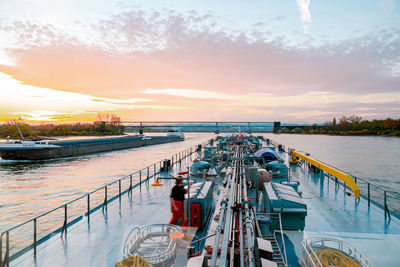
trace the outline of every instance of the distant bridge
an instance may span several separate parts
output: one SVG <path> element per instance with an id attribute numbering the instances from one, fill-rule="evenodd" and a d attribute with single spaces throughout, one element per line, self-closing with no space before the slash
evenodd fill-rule
<path id="1" fill-rule="evenodd" d="M 124 121 L 120 123 L 129 129 L 135 130 L 141 132 L 162 131 L 166 131 L 170 130 L 186 132 L 212 132 L 216 133 L 225 132 L 239 132 L 239 131 L 248 133 L 257 132 L 278 132 L 280 128 L 280 122 L 229 122 L 191 121 L 143 121 L 139 122 L 135 121 Z"/>

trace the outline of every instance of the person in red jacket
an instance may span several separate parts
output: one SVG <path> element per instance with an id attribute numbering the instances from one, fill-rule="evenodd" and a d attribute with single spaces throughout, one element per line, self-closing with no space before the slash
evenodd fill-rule
<path id="1" fill-rule="evenodd" d="M 176 224 L 178 221 L 180 217 L 181 220 L 181 225 L 183 226 L 187 226 L 187 222 L 184 219 L 184 201 L 185 195 L 187 191 L 183 186 L 183 179 L 179 177 L 179 178 L 175 179 L 175 185 L 172 189 L 171 196 L 170 194 L 171 207 L 172 217 L 169 223 L 170 224 Z"/>

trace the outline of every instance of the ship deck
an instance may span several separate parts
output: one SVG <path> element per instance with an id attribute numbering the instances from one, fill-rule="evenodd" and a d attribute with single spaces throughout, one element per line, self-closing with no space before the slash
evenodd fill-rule
<path id="1" fill-rule="evenodd" d="M 107 209 L 100 209 L 90 215 L 90 222 L 86 218 L 68 228 L 68 235 L 57 234 L 49 240 L 38 246 L 36 259 L 35 260 L 31 251 L 11 262 L 11 266 L 113 266 L 122 259 L 122 248 L 125 238 L 134 227 L 160 223 L 168 223 L 171 217 L 169 199 L 170 190 L 175 182 L 172 180 L 162 180 L 164 186 L 152 187 L 153 180 L 151 180 L 148 186 L 143 184 L 141 190 L 137 188 L 132 192 L 132 196 L 126 194 L 122 195 L 121 200 L 117 199 L 111 202 L 107 205 Z"/>
<path id="2" fill-rule="evenodd" d="M 400 256 L 398 247 L 400 236 L 400 222 L 398 218 L 392 216 L 390 221 L 385 218 L 383 210 L 373 204 L 369 208 L 367 200 L 363 199 L 357 202 L 352 195 L 348 196 L 341 186 L 338 191 L 333 180 L 305 171 L 299 167 L 292 166 L 290 171 L 292 179 L 301 181 L 301 193 L 307 205 L 308 212 L 304 231 L 284 231 L 286 248 L 289 266 L 299 266 L 301 255 L 303 238 L 320 236 L 341 239 L 351 244 L 364 254 L 375 266 L 397 266 L 400 261 Z M 131 195 L 125 194 L 108 204 L 106 211 L 98 210 L 90 215 L 90 222 L 85 218 L 68 228 L 67 235 L 56 234 L 49 240 L 38 246 L 37 255 L 35 260 L 31 251 L 11 262 L 10 266 L 112 266 L 123 258 L 121 253 L 124 239 L 134 227 L 157 223 L 168 223 L 170 216 L 169 192 L 173 185 L 173 180 L 162 180 L 164 186 L 158 187 L 147 186 L 143 184 L 141 190 L 137 187 Z"/>
<path id="3" fill-rule="evenodd" d="M 307 205 L 307 214 L 304 232 L 292 231 L 283 231 L 289 240 L 286 244 L 289 266 L 296 266 L 297 262 L 301 257 L 301 251 L 302 247 L 301 242 L 302 238 L 321 237 L 325 237 L 339 239 L 351 244 L 367 257 L 376 267 L 381 266 L 398 266 L 400 259 L 398 247 L 400 235 L 400 220 L 393 215 L 390 219 L 385 219 L 384 210 L 372 204 L 368 208 L 368 201 L 361 197 L 359 202 L 355 200 L 353 194 L 347 195 L 344 191 L 342 185 L 338 190 L 334 181 L 326 177 L 322 178 L 320 174 L 315 174 L 304 171 L 299 167 L 291 167 L 292 179 L 299 180 L 301 184 L 302 196 Z"/>

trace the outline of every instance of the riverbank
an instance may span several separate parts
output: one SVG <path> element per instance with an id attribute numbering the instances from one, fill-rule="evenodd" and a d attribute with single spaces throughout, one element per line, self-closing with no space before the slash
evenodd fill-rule
<path id="1" fill-rule="evenodd" d="M 400 130 L 369 130 L 365 129 L 361 130 L 352 130 L 348 131 L 340 130 L 334 130 L 324 129 L 323 127 L 314 129 L 315 128 L 309 129 L 300 128 L 290 129 L 283 127 L 280 132 L 284 134 L 304 134 L 308 135 L 313 134 L 325 135 L 346 136 L 383 136 L 400 137 Z"/>
<path id="2" fill-rule="evenodd" d="M 375 119 L 370 121 L 368 120 L 362 120 L 361 116 L 352 115 L 350 116 L 344 116 L 340 118 L 338 124 L 335 117 L 331 122 L 327 122 L 322 125 L 315 124 L 306 126 L 299 126 L 295 127 L 286 125 L 281 128 L 281 133 L 308 134 L 323 134 L 328 135 L 351 136 L 400 136 L 400 119 L 385 118 L 385 120 L 381 120 Z"/>

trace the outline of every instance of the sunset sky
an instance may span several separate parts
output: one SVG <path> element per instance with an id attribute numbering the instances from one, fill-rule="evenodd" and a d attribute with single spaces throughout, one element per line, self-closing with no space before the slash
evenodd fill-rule
<path id="1" fill-rule="evenodd" d="M 400 2 L 395 0 L 331 1 L 293 0 L 287 1 L 257 0 L 253 1 L 225 0 L 163 1 L 47 0 L 0 0 L 0 122 L 21 117 L 25 121 L 93 121 L 99 112 L 116 114 L 124 120 L 267 121 L 321 123 L 345 115 L 358 114 L 365 119 L 400 118 Z"/>

